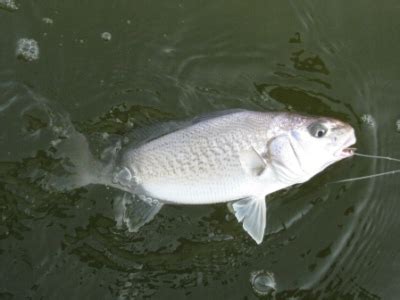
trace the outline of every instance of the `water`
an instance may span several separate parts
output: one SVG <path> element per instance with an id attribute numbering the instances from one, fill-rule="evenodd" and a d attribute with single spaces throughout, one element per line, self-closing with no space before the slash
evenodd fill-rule
<path id="1" fill-rule="evenodd" d="M 337 117 L 351 123 L 356 129 L 359 153 L 399 157 L 400 137 L 398 131 L 399 108 L 400 13 L 397 1 L 346 1 L 322 2 L 313 0 L 280 2 L 162 1 L 151 4 L 128 1 L 98 1 L 92 2 L 72 1 L 4 1 L 0 2 L 0 214 L 0 298 L 69 299 L 208 298 L 255 299 L 259 296 L 248 279 L 260 269 L 275 275 L 277 299 L 396 299 L 400 292 L 400 253 L 398 212 L 400 208 L 398 175 L 335 185 L 328 183 L 339 179 L 381 172 L 397 168 L 397 163 L 355 157 L 335 165 L 307 183 L 270 196 L 267 235 L 262 245 L 256 245 L 231 216 L 224 205 L 189 207 L 165 206 L 155 220 L 133 235 L 118 227 L 114 218 L 113 202 L 121 193 L 103 186 L 92 186 L 69 192 L 50 192 L 41 186 L 40 179 L 49 174 L 63 175 L 63 170 L 51 156 L 51 149 L 70 131 L 69 122 L 89 137 L 92 150 L 100 156 L 115 135 L 125 135 L 135 128 L 163 121 L 190 117 L 218 109 L 241 108 L 264 110 L 285 110 Z M 40 47 L 40 58 L 29 62 L 17 59 L 16 44 L 22 38 L 34 39 Z M 105 43 L 101 36 L 105 32 L 112 33 L 112 39 Z M 372 116 L 373 126 L 367 122 L 364 116 Z"/>

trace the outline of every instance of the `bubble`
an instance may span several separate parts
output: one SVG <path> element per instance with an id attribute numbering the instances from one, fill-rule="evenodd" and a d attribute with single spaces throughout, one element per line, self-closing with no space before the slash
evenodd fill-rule
<path id="1" fill-rule="evenodd" d="M 400 120 L 399 118 L 396 122 L 396 128 L 397 132 L 400 132 Z"/>
<path id="2" fill-rule="evenodd" d="M 22 38 L 18 40 L 16 50 L 16 54 L 17 58 L 21 59 L 28 62 L 36 60 L 39 58 L 39 47 L 37 41 L 33 39 L 23 38 Z"/>
<path id="3" fill-rule="evenodd" d="M 161 50 L 166 54 L 172 54 L 176 51 L 175 50 L 174 48 L 167 47 Z"/>
<path id="4" fill-rule="evenodd" d="M 111 33 L 107 32 L 103 32 L 101 35 L 101 38 L 105 41 L 110 41 L 112 37 Z"/>
<path id="5" fill-rule="evenodd" d="M 123 140 L 123 142 L 125 145 L 129 143 L 129 141 L 130 141 L 128 137 L 124 137 Z"/>
<path id="6" fill-rule="evenodd" d="M 276 282 L 273 273 L 267 271 L 261 270 L 257 271 L 255 271 L 251 273 L 250 278 L 250 282 L 252 286 L 254 292 L 259 296 L 272 296 L 276 291 Z"/>
<path id="7" fill-rule="evenodd" d="M 132 179 L 132 175 L 130 171 L 125 166 L 123 169 L 118 171 L 114 176 L 113 181 L 113 183 L 120 184 L 123 186 L 129 186 L 130 183 Z"/>
<path id="8" fill-rule="evenodd" d="M 6 10 L 13 11 L 14 11 L 18 10 L 18 6 L 16 4 L 14 0 L 0 0 L 0 8 L 2 8 Z"/>
<path id="9" fill-rule="evenodd" d="M 52 19 L 47 17 L 42 18 L 42 21 L 46 24 L 52 25 L 54 23 Z"/>
<path id="10" fill-rule="evenodd" d="M 127 127 L 129 128 L 133 128 L 134 127 L 134 123 L 133 122 L 129 120 L 126 124 Z"/>
<path id="11" fill-rule="evenodd" d="M 369 114 L 365 114 L 361 116 L 361 121 L 365 124 L 371 127 L 375 127 L 376 126 L 376 122 L 373 116 Z"/>
<path id="12" fill-rule="evenodd" d="M 54 139 L 56 140 L 52 140 L 50 143 L 53 147 L 57 147 L 57 145 L 58 145 L 63 141 L 60 139 Z"/>

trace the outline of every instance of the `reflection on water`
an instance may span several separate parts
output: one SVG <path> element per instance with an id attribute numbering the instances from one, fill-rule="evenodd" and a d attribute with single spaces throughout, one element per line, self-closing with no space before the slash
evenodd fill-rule
<path id="1" fill-rule="evenodd" d="M 360 153 L 394 156 L 399 153 L 398 72 L 400 43 L 394 28 L 398 27 L 394 3 L 388 1 L 378 9 L 364 3 L 324 5 L 312 0 L 301 3 L 232 3 L 228 6 L 220 1 L 201 4 L 162 2 L 152 6 L 135 3 L 110 4 L 106 2 L 93 6 L 76 2 L 22 3 L 17 11 L 10 11 L 10 1 L 0 1 L 0 23 L 1 69 L 0 78 L 0 265 L 0 296 L 4 298 L 83 298 L 131 299 L 142 298 L 215 298 L 223 296 L 231 298 L 258 297 L 253 284 L 276 288 L 275 298 L 320 299 L 330 298 L 393 299 L 399 294 L 399 244 L 393 237 L 398 235 L 398 176 L 391 176 L 343 184 L 329 184 L 335 180 L 386 171 L 397 167 L 394 163 L 355 157 L 333 166 L 307 183 L 269 196 L 268 236 L 258 247 L 248 237 L 223 205 L 187 207 L 165 206 L 154 220 L 136 233 L 130 233 L 116 224 L 113 208 L 115 199 L 122 196 L 121 192 L 101 185 L 94 185 L 70 191 L 53 191 L 42 184 L 47 175 L 65 176 L 65 161 L 56 155 L 58 145 L 76 131 L 84 134 L 94 155 L 105 162 L 111 158 L 104 151 L 119 141 L 140 139 L 140 128 L 166 121 L 182 119 L 218 109 L 241 108 L 264 110 L 282 110 L 337 117 L 355 126 Z M 40 45 L 40 59 L 28 63 L 14 57 L 17 41 L 29 36 Z"/>

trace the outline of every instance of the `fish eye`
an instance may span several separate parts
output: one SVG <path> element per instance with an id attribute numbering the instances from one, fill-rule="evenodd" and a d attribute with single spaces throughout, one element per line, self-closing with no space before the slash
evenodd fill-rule
<path id="1" fill-rule="evenodd" d="M 328 128 L 322 124 L 320 123 L 314 123 L 307 127 L 309 132 L 313 137 L 320 138 L 324 137 L 328 131 Z"/>

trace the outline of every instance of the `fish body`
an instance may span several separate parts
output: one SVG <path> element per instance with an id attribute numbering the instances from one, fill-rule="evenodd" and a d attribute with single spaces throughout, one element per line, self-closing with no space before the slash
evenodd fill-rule
<path id="1" fill-rule="evenodd" d="M 346 148 L 355 143 L 354 131 L 351 126 L 335 119 L 299 115 L 290 113 L 258 112 L 242 110 L 223 114 L 218 116 L 200 120 L 190 125 L 149 141 L 138 147 L 128 149 L 123 153 L 114 182 L 144 199 L 156 199 L 158 207 L 164 203 L 183 204 L 209 204 L 233 201 L 233 209 L 238 220 L 258 244 L 262 242 L 266 223 L 266 209 L 265 196 L 279 190 L 308 180 L 331 164 L 353 154 Z"/>
<path id="2" fill-rule="evenodd" d="M 249 151 L 255 151 L 261 154 L 265 154 L 267 141 L 273 136 L 272 130 L 260 130 L 272 121 L 273 115 L 247 111 L 227 115 L 202 121 L 188 127 L 166 135 L 151 141 L 135 149 L 128 150 L 124 155 L 123 164 L 133 173 L 143 193 L 168 203 L 181 204 L 208 204 L 231 201 L 247 197 L 255 194 L 265 195 L 275 190 L 282 184 L 272 176 L 252 176 L 242 167 L 241 158 Z"/>
<path id="3" fill-rule="evenodd" d="M 120 150 L 119 146 L 106 154 L 112 159 L 109 163 L 105 164 L 95 159 L 91 153 L 87 140 L 83 134 L 74 131 L 57 146 L 59 155 L 66 158 L 75 166 L 75 174 L 68 179 L 54 180 L 52 186 L 70 189 L 90 184 L 103 184 L 125 191 L 124 196 L 116 203 L 117 225 L 125 224 L 130 231 L 136 231 L 142 226 L 152 220 L 164 204 L 208 204 L 229 202 L 238 221 L 243 223 L 243 227 L 258 244 L 263 240 L 266 224 L 266 196 L 276 191 L 308 180 L 332 164 L 342 159 L 353 155 L 353 151 L 348 147 L 356 142 L 354 131 L 350 125 L 331 118 L 307 116 L 283 112 L 260 112 L 241 110 L 225 112 L 199 119 L 146 141 L 139 145 L 129 145 Z"/>

